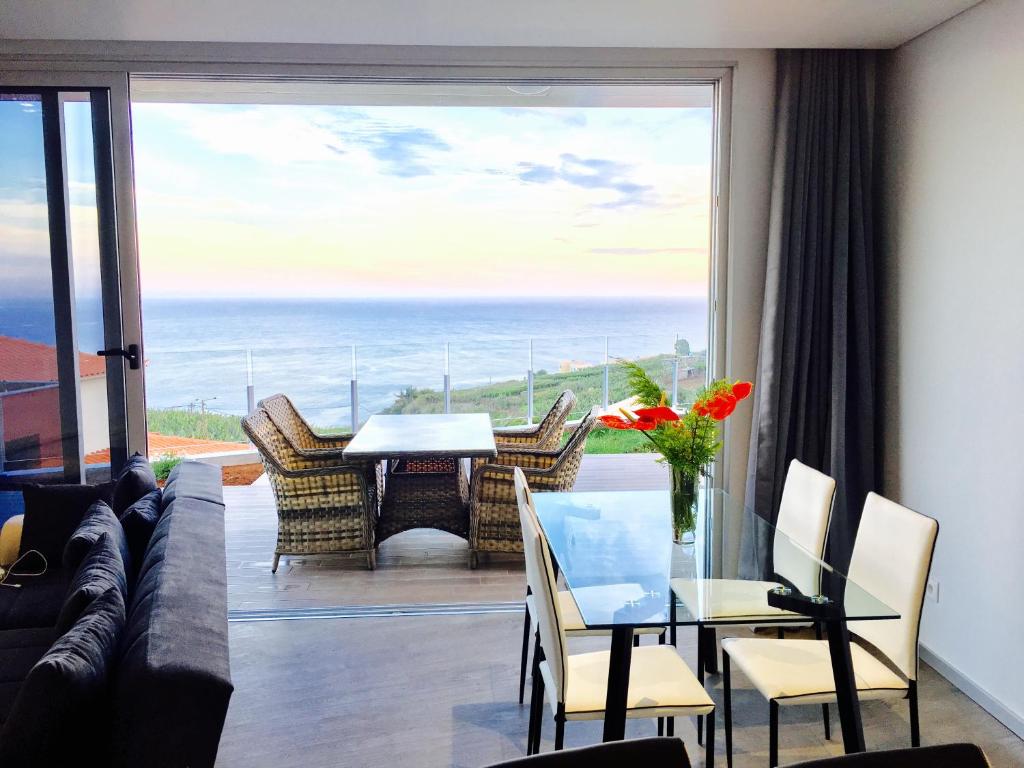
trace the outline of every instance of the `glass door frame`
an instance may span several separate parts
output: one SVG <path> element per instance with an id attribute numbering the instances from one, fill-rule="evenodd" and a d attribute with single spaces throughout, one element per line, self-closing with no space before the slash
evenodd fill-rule
<path id="1" fill-rule="evenodd" d="M 139 365 L 133 369 L 124 356 L 105 357 L 111 473 L 118 471 L 132 451 L 146 452 L 146 420 L 144 400 L 144 373 L 136 239 L 130 115 L 127 74 L 118 73 L 0 71 L 0 92 L 33 94 L 41 97 L 47 194 L 50 258 L 53 286 L 64 482 L 86 482 L 79 387 L 79 348 L 75 323 L 75 301 L 63 112 L 61 94 L 88 93 L 91 105 L 104 343 L 105 349 L 125 349 L 137 344 Z"/>

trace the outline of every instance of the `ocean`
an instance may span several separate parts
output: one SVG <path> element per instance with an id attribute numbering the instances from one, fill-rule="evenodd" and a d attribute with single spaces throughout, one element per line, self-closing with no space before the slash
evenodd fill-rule
<path id="1" fill-rule="evenodd" d="M 605 336 L 610 357 L 637 357 L 672 352 L 676 338 L 686 338 L 694 352 L 707 347 L 707 300 L 626 298 L 503 299 L 388 300 L 146 299 L 143 304 L 147 399 L 149 408 L 204 407 L 217 413 L 245 414 L 249 382 L 258 398 L 285 391 L 316 424 L 344 425 L 350 421 L 350 382 L 353 377 L 353 346 L 361 418 L 389 406 L 398 393 L 409 387 L 442 389 L 446 369 L 454 389 L 527 376 L 532 338 L 533 370 L 553 372 L 567 365 L 593 365 L 605 360 Z M 17 312 L 0 311 L 0 333 L 52 343 L 52 319 L 47 327 L 47 311 L 22 309 Z M 81 322 L 80 326 L 94 344 L 99 335 L 95 323 Z"/>

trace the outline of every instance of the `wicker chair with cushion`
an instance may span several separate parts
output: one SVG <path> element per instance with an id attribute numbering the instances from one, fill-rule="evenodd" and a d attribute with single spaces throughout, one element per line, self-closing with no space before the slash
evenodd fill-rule
<path id="1" fill-rule="evenodd" d="M 555 450 L 499 447 L 497 457 L 492 459 L 474 459 L 470 491 L 470 565 L 475 568 L 479 552 L 498 552 L 519 553 L 523 552 L 523 541 L 513 477 L 513 468 L 521 467 L 533 491 L 570 491 L 574 486 L 588 437 L 596 422 L 597 409 L 593 408 L 581 421 L 563 447 Z"/>
<path id="2" fill-rule="evenodd" d="M 342 451 L 352 439 L 353 435 L 347 434 L 333 436 L 324 436 L 315 432 L 286 395 L 280 393 L 260 400 L 256 407 L 264 410 L 295 452 L 304 457 L 309 458 L 335 459 L 335 463 L 339 463 L 343 460 Z"/>
<path id="3" fill-rule="evenodd" d="M 520 448 L 531 448 L 545 450 L 554 450 L 559 447 L 562 439 L 565 423 L 576 404 L 576 398 L 572 390 L 566 390 L 561 393 L 552 407 L 541 422 L 536 426 L 529 428 L 514 427 L 494 430 L 494 437 L 499 450 L 503 447 Z"/>
<path id="4" fill-rule="evenodd" d="M 375 568 L 374 527 L 378 506 L 378 497 L 374 466 L 365 464 L 346 464 L 304 457 L 296 452 L 265 410 L 258 407 L 255 412 L 242 420 L 243 430 L 259 452 L 274 493 L 279 521 L 272 571 L 276 572 L 281 555 L 302 555 L 365 552 L 369 568 Z"/>

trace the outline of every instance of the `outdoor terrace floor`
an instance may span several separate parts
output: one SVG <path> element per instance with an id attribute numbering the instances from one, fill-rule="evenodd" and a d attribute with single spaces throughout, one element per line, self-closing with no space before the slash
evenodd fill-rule
<path id="1" fill-rule="evenodd" d="M 376 572 L 369 572 L 362 558 L 293 558 L 284 560 L 277 575 L 269 573 L 277 521 L 270 487 L 265 484 L 226 488 L 231 661 L 235 690 L 222 738 L 218 767 L 247 768 L 294 766 L 325 768 L 386 766 L 475 768 L 524 755 L 528 710 L 516 702 L 524 584 L 522 564 L 513 559 L 484 560 L 478 570 L 468 570 L 466 543 L 444 533 L 412 530 L 382 544 Z M 1024 743 L 927 665 L 921 665 L 920 702 L 923 744 L 973 740 L 986 750 L 994 766 L 1024 766 Z M 768 764 L 768 707 L 738 670 L 734 674 L 735 768 L 762 768 Z M 667 473 L 649 454 L 586 457 L 577 485 L 579 489 L 667 488 Z M 779 754 L 782 764 L 841 753 L 841 740 L 824 741 L 819 706 L 783 709 Z M 864 702 L 861 710 L 869 749 L 909 746 L 907 702 Z M 566 729 L 566 747 L 598 743 L 601 738 L 601 723 L 570 723 Z M 697 745 L 692 720 L 678 720 L 676 732 L 685 741 L 695 768 L 704 764 L 704 750 Z M 680 630 L 679 651 L 691 665 L 695 665 L 695 632 Z M 626 737 L 655 735 L 654 721 L 629 721 Z M 606 647 L 607 640 L 592 638 L 573 641 L 574 651 Z M 545 718 L 543 752 L 553 749 L 553 723 Z M 719 718 L 716 762 L 724 766 L 724 736 Z M 709 690 L 721 705 L 721 678 L 710 677 Z M 729 634 L 750 635 L 745 628 L 728 629 Z M 838 734 L 838 721 L 833 712 L 833 732 Z"/>

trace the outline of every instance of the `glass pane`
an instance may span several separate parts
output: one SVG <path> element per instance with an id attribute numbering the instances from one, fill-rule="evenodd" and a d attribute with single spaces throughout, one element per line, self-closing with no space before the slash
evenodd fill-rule
<path id="1" fill-rule="evenodd" d="M 39 95 L 0 94 L 0 272 L 5 276 L 0 282 L 0 479 L 6 486 L 23 481 L 59 480 L 63 478 L 62 440 L 60 412 L 43 138 L 42 107 Z"/>
<path id="2" fill-rule="evenodd" d="M 95 353 L 104 346 L 98 224 L 95 181 L 95 160 L 92 127 L 92 106 L 86 94 L 62 94 L 62 103 L 65 132 L 65 149 L 70 225 L 71 256 L 75 289 L 75 314 L 79 361 L 79 389 L 81 422 L 87 482 L 99 482 L 109 478 L 110 449 L 105 360 Z"/>
<path id="3" fill-rule="evenodd" d="M 285 393 L 314 430 L 322 434 L 347 434 L 352 432 L 351 417 L 351 392 L 352 348 L 347 346 L 297 349 L 253 349 L 250 353 L 254 402 L 278 393 Z"/>

